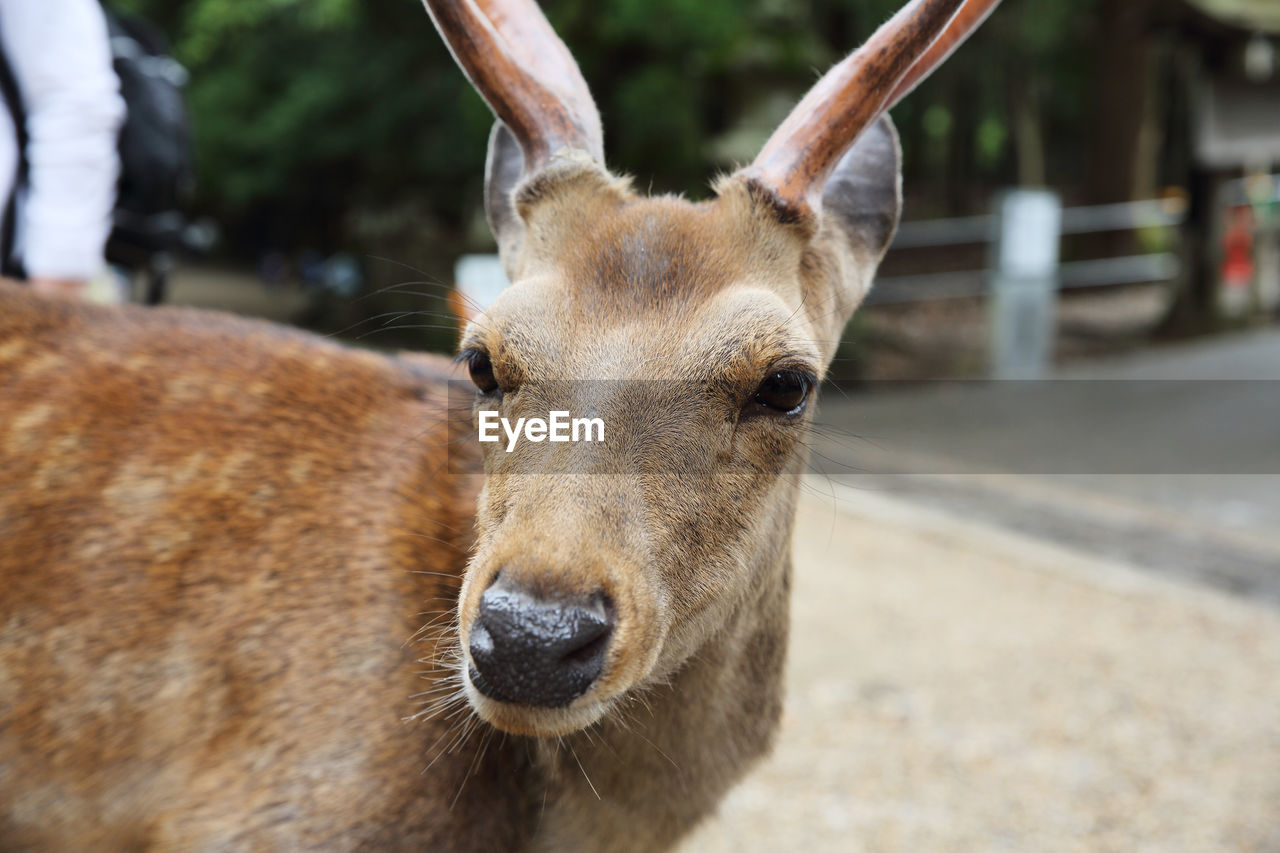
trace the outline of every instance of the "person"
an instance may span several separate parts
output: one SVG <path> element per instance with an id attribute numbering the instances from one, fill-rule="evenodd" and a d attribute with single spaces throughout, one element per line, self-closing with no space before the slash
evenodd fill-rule
<path id="1" fill-rule="evenodd" d="M 6 206 L 9 257 L 3 259 L 8 276 L 24 274 L 31 286 L 42 291 L 79 296 L 105 268 L 104 250 L 110 230 L 119 168 L 116 139 L 126 111 L 113 66 L 106 22 L 98 0 L 0 0 L 0 48 L 8 73 L 10 93 L 21 100 L 18 116 L 0 102 L 0 204 Z"/>

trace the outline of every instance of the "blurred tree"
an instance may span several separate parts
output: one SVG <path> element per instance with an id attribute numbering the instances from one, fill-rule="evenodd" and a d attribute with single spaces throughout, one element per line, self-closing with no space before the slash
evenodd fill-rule
<path id="1" fill-rule="evenodd" d="M 244 255 L 310 245 L 327 252 L 343 246 L 370 252 L 389 222 L 423 221 L 454 251 L 484 239 L 477 227 L 480 168 L 490 114 L 458 73 L 416 0 L 112 0 L 147 16 L 173 36 L 176 54 L 192 72 L 190 92 L 201 176 L 199 205 L 225 223 L 231 248 Z M 578 58 L 602 108 L 611 167 L 636 175 L 641 187 L 705 197 L 711 176 L 746 160 L 819 73 L 859 43 L 900 6 L 899 0 L 550 0 L 545 11 Z M 1129 0 L 1068 0 L 1050 4 L 1009 0 L 953 61 L 897 109 L 914 216 L 963 213 L 984 205 L 991 189 L 1018 180 L 1070 188 L 1081 184 L 1089 170 L 1083 152 L 1099 132 L 1092 114 L 1102 97 L 1117 114 L 1140 87 L 1098 87 L 1098 5 L 1123 6 Z"/>
<path id="2" fill-rule="evenodd" d="M 481 158 L 490 118 L 432 31 L 420 5 L 406 0 L 196 0 L 176 4 L 166 0 L 123 0 L 118 4 L 148 17 L 173 35 L 175 54 L 192 72 L 189 93 L 200 173 L 199 203 L 227 226 L 234 247 L 251 250 L 312 245 L 329 250 L 344 239 L 345 216 L 354 206 L 394 204 L 409 198 L 424 199 L 430 213 L 460 223 L 479 194 L 474 165 Z"/>
<path id="3" fill-rule="evenodd" d="M 1156 78 L 1155 40 L 1151 25 L 1151 18 L 1159 0 L 1101 0 L 1097 14 L 1098 86 L 1098 102 L 1091 115 L 1092 132 L 1087 191 L 1092 201 L 1116 202 L 1154 195 L 1157 169 L 1150 147 L 1142 145 L 1144 134 L 1149 134 L 1155 121 L 1152 111 L 1155 98 L 1153 82 Z"/>

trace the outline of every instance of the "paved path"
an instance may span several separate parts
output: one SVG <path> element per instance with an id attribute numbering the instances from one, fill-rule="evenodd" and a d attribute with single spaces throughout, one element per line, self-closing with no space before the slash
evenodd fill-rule
<path id="1" fill-rule="evenodd" d="M 742 784 L 685 848 L 689 851 L 1111 851 L 1278 851 L 1280 838 L 1280 612 L 1267 605 L 1184 583 L 882 494 L 811 481 L 797 530 L 793 641 L 783 730 L 775 753 Z"/>
<path id="2" fill-rule="evenodd" d="M 1048 382 L 928 385 L 845 398 L 828 393 L 815 440 L 814 468 L 853 488 L 899 496 L 1173 576 L 1188 578 L 1280 605 L 1280 331 L 1268 331 L 1162 350 L 1075 369 Z"/>

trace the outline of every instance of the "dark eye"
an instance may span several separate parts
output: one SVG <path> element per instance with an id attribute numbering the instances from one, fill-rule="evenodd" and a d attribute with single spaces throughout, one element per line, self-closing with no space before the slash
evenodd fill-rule
<path id="1" fill-rule="evenodd" d="M 475 350 L 466 357 L 471 380 L 482 393 L 488 394 L 497 390 L 498 385 L 489 355 L 483 351 Z"/>
<path id="2" fill-rule="evenodd" d="M 808 398 L 813 381 L 807 374 L 794 370 L 783 370 L 772 373 L 761 383 L 754 397 L 754 401 L 767 409 L 786 414 L 799 414 Z"/>

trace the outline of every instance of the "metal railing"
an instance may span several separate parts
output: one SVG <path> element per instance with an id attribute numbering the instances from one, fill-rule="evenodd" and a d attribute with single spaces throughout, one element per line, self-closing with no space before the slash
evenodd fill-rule
<path id="1" fill-rule="evenodd" d="M 1173 228 L 1181 225 L 1185 218 L 1185 203 L 1180 199 L 1159 199 L 1123 203 L 1062 208 L 1058 228 L 1059 236 L 1094 234 L 1157 227 Z M 1057 281 L 1060 288 L 1069 289 L 1170 281 L 1179 274 L 1179 261 L 1174 253 L 1156 253 L 1064 262 L 1057 263 Z M 880 305 L 983 296 L 988 294 L 996 269 L 979 269 L 879 277 L 865 304 Z M 891 246 L 892 251 L 994 243 L 1001 231 L 1001 216 L 996 213 L 946 219 L 903 222 Z"/>

